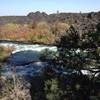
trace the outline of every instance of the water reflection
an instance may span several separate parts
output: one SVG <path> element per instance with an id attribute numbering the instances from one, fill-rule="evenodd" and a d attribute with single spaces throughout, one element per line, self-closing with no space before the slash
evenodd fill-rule
<path id="1" fill-rule="evenodd" d="M 23 76 L 26 75 L 30 75 L 31 76 L 35 75 L 39 74 L 37 75 L 41 74 L 42 69 L 45 65 L 46 66 L 47 63 L 45 62 L 41 62 L 39 58 L 40 54 L 39 52 L 35 51 L 27 50 L 29 51 L 24 51 L 18 52 L 14 54 L 13 54 L 9 57 L 7 62 L 3 68 L 2 71 L 2 75 L 9 75 L 9 77 L 12 73 L 12 70 L 15 65 L 16 67 L 16 71 L 17 75 Z"/>

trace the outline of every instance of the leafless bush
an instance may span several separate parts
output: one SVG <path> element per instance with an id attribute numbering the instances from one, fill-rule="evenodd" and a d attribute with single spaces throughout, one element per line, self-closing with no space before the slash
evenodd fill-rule
<path id="1" fill-rule="evenodd" d="M 2 77 L 0 79 L 0 92 L 1 90 L 0 95 L 0 100 L 31 100 L 31 97 L 29 91 L 30 93 L 29 89 L 30 91 L 29 87 L 30 89 L 30 84 L 23 79 L 24 78 L 18 77 L 17 78 L 15 67 L 14 68 L 12 72 L 12 78 L 6 79 L 8 78 Z"/>

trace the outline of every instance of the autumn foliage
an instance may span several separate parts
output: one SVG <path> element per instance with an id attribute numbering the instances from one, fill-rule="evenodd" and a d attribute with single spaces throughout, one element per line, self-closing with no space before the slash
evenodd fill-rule
<path id="1" fill-rule="evenodd" d="M 23 24 L 25 25 L 15 24 L 11 23 L 0 26 L 0 39 L 7 40 L 11 40 L 24 41 L 28 41 L 42 43 L 54 43 L 55 39 L 63 34 L 69 27 L 70 26 L 66 23 L 62 22 L 56 22 L 52 24 L 48 23 L 44 21 L 40 21 L 42 22 L 38 22 L 31 24 Z"/>

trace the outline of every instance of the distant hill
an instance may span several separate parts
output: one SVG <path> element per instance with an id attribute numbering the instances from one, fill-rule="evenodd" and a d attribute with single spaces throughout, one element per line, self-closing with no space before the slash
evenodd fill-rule
<path id="1" fill-rule="evenodd" d="M 3 25 L 8 23 L 23 24 L 28 24 L 41 21 L 45 21 L 48 22 L 52 24 L 53 22 L 60 21 L 68 22 L 70 24 L 74 24 L 76 28 L 77 28 L 80 33 L 84 33 L 85 31 L 85 33 L 93 30 L 94 32 L 96 28 L 95 28 L 98 23 L 100 23 L 100 12 L 96 12 L 84 13 L 61 13 L 51 14 L 49 15 L 44 12 L 42 12 L 42 13 L 38 11 L 38 12 L 33 13 L 33 12 L 30 13 L 26 16 L 0 16 L 0 25 Z"/>
<path id="2" fill-rule="evenodd" d="M 3 25 L 9 23 L 22 24 L 26 24 L 30 23 L 30 19 L 26 16 L 0 16 L 0 25 Z"/>

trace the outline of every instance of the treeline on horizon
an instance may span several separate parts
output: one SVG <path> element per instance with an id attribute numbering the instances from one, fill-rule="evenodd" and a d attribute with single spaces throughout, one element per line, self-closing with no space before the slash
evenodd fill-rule
<path id="1" fill-rule="evenodd" d="M 40 43 L 50 44 L 55 43 L 55 41 L 59 39 L 70 27 L 70 26 L 74 26 L 76 28 L 80 35 L 85 33 L 92 32 L 96 31 L 96 25 L 100 22 L 99 15 L 100 17 L 100 12 L 82 13 L 60 13 L 47 15 L 46 13 L 35 12 L 37 13 L 30 13 L 26 16 L 19 16 L 21 17 L 15 16 L 10 16 L 0 17 L 0 39 L 4 40 L 8 39 L 10 40 L 27 41 L 35 42 Z"/>

